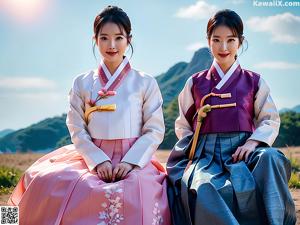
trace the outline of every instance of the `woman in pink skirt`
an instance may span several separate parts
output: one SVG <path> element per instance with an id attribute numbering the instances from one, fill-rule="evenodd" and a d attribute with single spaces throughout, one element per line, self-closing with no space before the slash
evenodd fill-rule
<path id="1" fill-rule="evenodd" d="M 143 225 L 170 224 L 170 218 L 166 190 L 165 169 L 151 157 L 163 139 L 164 133 L 164 126 L 162 108 L 162 97 L 156 81 L 153 77 L 131 68 L 128 58 L 124 56 L 127 47 L 131 45 L 131 25 L 128 16 L 122 9 L 112 6 L 107 6 L 94 20 L 94 39 L 102 58 L 98 69 L 81 74 L 75 78 L 69 95 L 70 107 L 67 116 L 67 124 L 73 144 L 58 149 L 46 155 L 33 164 L 22 177 L 9 200 L 9 205 L 19 205 L 20 225 L 101 225 L 110 224 Z"/>

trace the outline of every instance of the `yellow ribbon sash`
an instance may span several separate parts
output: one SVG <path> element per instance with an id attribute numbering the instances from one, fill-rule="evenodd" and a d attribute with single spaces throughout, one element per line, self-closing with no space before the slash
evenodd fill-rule
<path id="1" fill-rule="evenodd" d="M 84 114 L 85 121 L 88 123 L 88 119 L 90 114 L 97 111 L 101 112 L 106 111 L 115 111 L 116 109 L 116 104 L 110 104 L 106 105 L 94 106 L 87 109 Z"/>
<path id="2" fill-rule="evenodd" d="M 196 128 L 193 139 L 192 146 L 189 153 L 189 161 L 185 169 L 185 171 L 189 168 L 192 163 L 194 156 L 199 135 L 200 131 L 201 125 L 208 112 L 209 112 L 213 109 L 225 108 L 230 107 L 236 107 L 236 103 L 223 104 L 219 105 L 210 105 L 208 104 L 204 105 L 204 101 L 208 98 L 214 96 L 212 97 L 227 98 L 231 98 L 231 93 L 219 94 L 212 93 L 205 95 L 202 99 L 200 103 L 200 108 L 197 113 L 198 113 L 197 118 L 197 123 Z"/>

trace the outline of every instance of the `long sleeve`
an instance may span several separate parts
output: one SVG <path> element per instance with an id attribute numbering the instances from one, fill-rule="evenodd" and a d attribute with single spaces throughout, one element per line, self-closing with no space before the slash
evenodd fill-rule
<path id="1" fill-rule="evenodd" d="M 280 119 L 279 114 L 273 101 L 270 94 L 270 90 L 268 86 L 264 80 L 261 77 L 258 85 L 259 87 L 255 97 L 254 106 L 254 110 L 255 116 L 254 121 L 256 129 L 250 137 L 249 139 L 259 141 L 265 143 L 270 146 L 273 144 L 279 132 L 280 123 Z"/>
<path id="2" fill-rule="evenodd" d="M 157 83 L 155 79 L 151 77 L 151 80 L 145 88 L 144 100 L 142 108 L 143 116 L 143 123 L 141 135 L 125 155 L 121 161 L 133 164 L 138 166 L 142 168 L 151 160 L 153 154 L 157 149 L 159 145 L 162 141 L 164 136 L 165 129 L 163 116 L 162 107 L 163 100 Z"/>
<path id="3" fill-rule="evenodd" d="M 192 77 L 190 77 L 187 81 L 184 87 L 184 88 L 180 93 L 178 97 L 179 117 L 176 119 L 175 124 L 175 132 L 179 140 L 186 136 L 193 134 L 193 131 L 191 126 L 189 122 L 188 121 L 187 114 L 190 108 L 194 106 L 194 101 L 191 90 L 193 84 L 192 81 Z"/>
<path id="4" fill-rule="evenodd" d="M 82 156 L 90 171 L 92 171 L 98 164 L 108 160 L 110 161 L 110 158 L 100 149 L 92 142 L 90 135 L 87 130 L 86 122 L 84 120 L 84 108 L 85 110 L 84 102 L 78 83 L 78 77 L 74 82 L 74 83 L 69 95 L 70 108 L 69 109 L 67 115 L 66 123 L 70 133 L 71 139 L 76 149 Z"/>

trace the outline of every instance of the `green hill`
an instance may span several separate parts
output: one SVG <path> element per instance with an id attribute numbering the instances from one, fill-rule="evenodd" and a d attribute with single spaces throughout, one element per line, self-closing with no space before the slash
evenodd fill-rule
<path id="1" fill-rule="evenodd" d="M 178 116 L 178 103 L 177 98 L 174 98 L 171 103 L 168 104 L 167 108 L 164 109 L 164 115 L 166 130 L 164 140 L 162 144 L 160 145 L 160 149 L 170 149 L 176 143 L 177 139 L 176 134 L 175 136 L 174 125 L 175 121 Z"/>
<path id="2" fill-rule="evenodd" d="M 58 141 L 60 141 L 63 137 L 68 135 L 68 131 L 65 123 L 66 117 L 66 113 L 64 115 L 46 119 L 41 121 L 26 128 L 18 130 L 9 134 L 5 136 L 0 139 L 0 152 L 19 152 L 38 151 L 42 151 L 51 150 L 56 147 Z"/>
<path id="3" fill-rule="evenodd" d="M 161 90 L 164 101 L 164 115 L 166 130 L 165 137 L 163 142 L 160 147 L 162 149 L 170 149 L 176 143 L 177 139 L 174 130 L 174 122 L 178 115 L 178 104 L 177 99 L 178 95 L 183 88 L 187 79 L 192 75 L 198 72 L 209 68 L 212 62 L 211 55 L 208 48 L 202 48 L 196 51 L 191 61 L 188 63 L 181 62 L 176 64 L 172 67 L 165 73 L 157 77 L 157 80 Z"/>
<path id="4" fill-rule="evenodd" d="M 300 105 L 298 105 L 292 108 L 283 108 L 278 112 L 282 113 L 290 111 L 300 113 Z"/>
<path id="5" fill-rule="evenodd" d="M 177 98 L 177 96 L 184 86 L 185 83 L 188 78 L 195 73 L 209 68 L 212 62 L 211 55 L 208 48 L 202 48 L 196 51 L 192 59 L 189 63 L 182 62 L 178 63 L 173 66 L 166 72 L 156 77 L 163 96 L 164 102 L 165 109 L 171 101 L 175 98 Z"/>
<path id="6" fill-rule="evenodd" d="M 10 129 L 7 129 L 0 131 L 0 138 L 6 136 L 8 134 L 13 132 L 15 130 Z"/>
<path id="7" fill-rule="evenodd" d="M 274 144 L 274 146 L 284 147 L 289 146 L 299 146 L 300 144 L 300 113 L 295 112 L 291 111 L 280 113 L 281 123 L 279 134 Z"/>

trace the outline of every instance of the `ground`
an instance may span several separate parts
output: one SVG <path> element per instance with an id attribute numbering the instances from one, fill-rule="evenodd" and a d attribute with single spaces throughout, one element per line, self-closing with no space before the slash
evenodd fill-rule
<path id="1" fill-rule="evenodd" d="M 22 171 L 24 171 L 35 161 L 42 156 L 43 156 L 43 154 L 31 153 L 28 153 L 24 154 L 1 154 L 0 157 L 0 165 L 18 168 Z M 300 225 L 300 189 L 292 189 L 291 191 L 296 207 L 297 216 L 298 220 L 297 225 Z M 296 158 L 300 160 L 300 147 L 291 147 L 289 148 L 285 148 L 281 149 L 285 154 L 287 157 L 291 157 Z M 170 152 L 171 151 L 163 150 L 156 152 L 156 157 L 159 161 L 165 165 L 167 159 Z M 0 196 L 0 205 L 6 205 L 7 199 L 9 198 L 9 194 L 3 194 L 1 195 Z"/>

